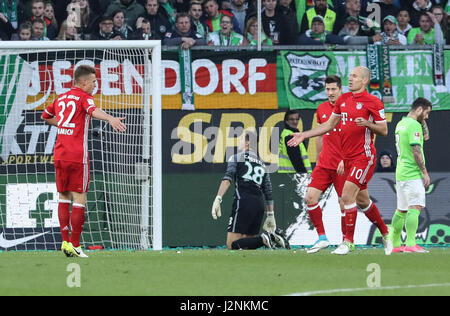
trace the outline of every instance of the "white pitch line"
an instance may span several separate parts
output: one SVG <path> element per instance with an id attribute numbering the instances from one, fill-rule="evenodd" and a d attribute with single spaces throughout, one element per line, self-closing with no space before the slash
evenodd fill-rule
<path id="1" fill-rule="evenodd" d="M 376 290 L 384 290 L 407 289 L 421 288 L 438 287 L 450 287 L 450 283 L 444 283 L 438 284 L 439 283 L 435 284 L 413 285 L 397 286 L 393 286 L 375 287 L 357 288 L 337 289 L 323 290 L 304 292 L 295 293 L 286 295 L 287 296 L 308 296 L 324 294 L 342 293 L 351 292 L 371 291 Z"/>

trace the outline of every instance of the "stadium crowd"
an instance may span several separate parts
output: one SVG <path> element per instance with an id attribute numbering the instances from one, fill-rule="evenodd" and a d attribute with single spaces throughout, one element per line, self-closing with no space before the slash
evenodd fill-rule
<path id="1" fill-rule="evenodd" d="M 181 45 L 184 49 L 195 45 L 217 45 L 224 46 L 257 45 L 258 37 L 257 4 L 255 0 L 58 0 L 0 0 L 0 40 L 98 40 L 161 39 L 164 45 Z M 348 45 L 377 43 L 393 45 L 417 45 L 450 44 L 450 0 L 262 0 L 262 20 L 261 41 L 263 45 L 311 45 L 334 44 Z M 380 17 L 378 23 L 371 15 L 380 12 Z"/>

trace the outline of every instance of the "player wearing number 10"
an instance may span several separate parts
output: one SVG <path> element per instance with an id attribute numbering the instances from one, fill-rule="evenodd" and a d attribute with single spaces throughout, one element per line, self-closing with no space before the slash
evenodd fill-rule
<path id="1" fill-rule="evenodd" d="M 235 197 L 228 226 L 228 231 L 226 244 L 228 249 L 256 249 L 265 246 L 272 248 L 274 243 L 283 248 L 290 247 L 282 235 L 276 232 L 276 225 L 274 215 L 274 206 L 272 196 L 272 187 L 269 175 L 266 171 L 265 165 L 261 160 L 256 153 L 257 136 L 255 132 L 245 131 L 243 136 L 239 140 L 238 148 L 239 153 L 231 157 L 228 162 L 226 172 L 222 180 L 216 197 L 214 201 L 211 213 L 213 218 L 216 219 L 221 216 L 221 204 L 223 195 L 225 194 L 233 181 L 235 182 Z M 266 203 L 267 215 L 263 228 L 267 231 L 258 236 L 260 230 L 265 208 Z"/>
<path id="2" fill-rule="evenodd" d="M 392 251 L 392 241 L 389 237 L 389 231 L 382 218 L 376 205 L 371 201 L 367 186 L 373 174 L 375 168 L 376 150 L 374 144 L 374 134 L 386 136 L 388 132 L 387 124 L 384 113 L 384 105 L 379 99 L 368 93 L 367 88 L 370 81 L 370 69 L 360 66 L 351 71 L 349 79 L 349 86 L 350 92 L 342 94 L 336 102 L 331 116 L 326 122 L 311 130 L 300 133 L 294 133 L 292 139 L 288 142 L 288 146 L 296 146 L 306 138 L 322 135 L 336 127 L 341 121 L 341 141 L 345 175 L 346 180 L 342 192 L 342 199 L 344 203 L 346 231 L 344 241 L 333 253 L 340 255 L 346 255 L 351 251 L 354 240 L 354 235 L 357 216 L 357 205 L 361 207 L 366 216 L 381 232 L 386 255 L 390 255 Z"/>
<path id="3" fill-rule="evenodd" d="M 112 116 L 97 108 L 92 95 L 97 82 L 95 68 L 85 65 L 81 65 L 74 71 L 74 87 L 69 91 L 61 95 L 43 112 L 42 117 L 47 123 L 58 127 L 57 138 L 54 150 L 55 171 L 57 188 L 59 195 L 58 214 L 63 243 L 61 249 L 66 256 L 86 257 L 80 246 L 80 238 L 85 219 L 86 196 L 88 191 L 89 179 L 88 128 L 92 117 L 109 122 L 113 130 L 122 132 L 126 130 L 126 126 L 122 123 L 123 117 L 117 118 Z M 72 210 L 70 215 L 71 198 L 73 199 Z M 71 226 L 71 235 L 69 239 L 70 228 Z"/>

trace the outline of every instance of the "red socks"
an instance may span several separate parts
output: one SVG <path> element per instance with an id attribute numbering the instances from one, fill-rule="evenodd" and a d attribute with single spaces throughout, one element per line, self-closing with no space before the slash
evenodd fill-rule
<path id="1" fill-rule="evenodd" d="M 383 236 L 387 235 L 388 233 L 388 229 L 384 221 L 381 216 L 379 211 L 376 205 L 371 201 L 369 205 L 366 209 L 362 210 L 366 216 L 373 224 L 377 226 Z"/>
<path id="2" fill-rule="evenodd" d="M 71 224 L 72 228 L 71 241 L 74 247 L 79 247 L 80 245 L 80 238 L 83 228 L 85 221 L 85 206 L 80 204 L 74 203 L 72 207 Z"/>
<path id="3" fill-rule="evenodd" d="M 345 230 L 346 228 L 345 236 L 344 240 L 346 240 L 352 243 L 354 242 L 354 234 L 357 216 L 357 206 L 355 202 L 354 204 L 345 206 Z"/>
<path id="4" fill-rule="evenodd" d="M 68 242 L 70 241 L 69 235 L 70 231 L 70 209 L 71 201 L 69 200 L 60 200 L 58 206 L 58 214 L 60 226 L 61 236 L 62 234 L 62 240 Z"/>
<path id="5" fill-rule="evenodd" d="M 308 213 L 312 223 L 316 230 L 319 236 L 324 235 L 325 235 L 324 224 L 323 226 L 322 215 L 322 211 L 319 205 L 317 204 L 313 204 L 315 205 L 307 205 Z"/>
<path id="6" fill-rule="evenodd" d="M 344 239 L 352 243 L 354 242 L 354 234 L 357 216 L 357 207 L 356 203 L 350 205 L 346 205 L 345 209 L 342 213 L 341 223 L 341 227 Z M 371 201 L 369 206 L 366 209 L 362 210 L 366 216 L 373 224 L 377 226 L 383 236 L 388 235 L 388 229 L 384 221 L 381 216 L 379 211 L 376 205 Z M 313 205 L 307 205 L 309 217 L 319 236 L 325 235 L 324 225 L 322 219 L 322 211 L 318 203 Z"/>
<path id="7" fill-rule="evenodd" d="M 341 210 L 341 227 L 343 239 L 345 238 L 346 232 L 346 221 L 345 223 L 346 218 L 345 209 L 343 210 Z"/>

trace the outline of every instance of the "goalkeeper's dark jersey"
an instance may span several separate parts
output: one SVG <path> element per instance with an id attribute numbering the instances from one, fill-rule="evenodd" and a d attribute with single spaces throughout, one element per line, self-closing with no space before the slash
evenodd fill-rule
<path id="1" fill-rule="evenodd" d="M 264 195 L 267 204 L 273 204 L 272 187 L 269 174 L 266 171 L 266 167 L 257 154 L 251 151 L 245 151 L 234 155 L 229 159 L 226 172 L 223 180 L 235 181 L 235 198 L 240 199 L 248 195 Z"/>

